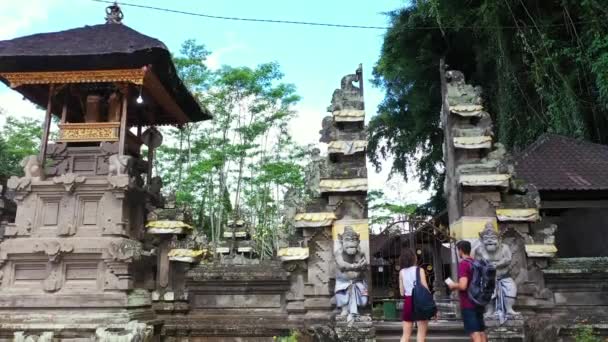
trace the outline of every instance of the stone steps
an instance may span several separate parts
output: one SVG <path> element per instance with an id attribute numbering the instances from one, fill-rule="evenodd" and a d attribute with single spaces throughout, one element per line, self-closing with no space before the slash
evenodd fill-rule
<path id="1" fill-rule="evenodd" d="M 462 322 L 458 320 L 439 320 L 429 322 L 429 329 L 426 340 L 429 341 L 468 341 L 469 339 L 463 329 Z M 374 326 L 376 330 L 376 341 L 381 342 L 385 342 L 400 341 L 402 333 L 402 323 L 398 321 L 390 322 L 386 321 L 374 322 Z M 416 329 L 414 329 L 413 335 L 410 341 L 416 341 L 415 335 Z"/>

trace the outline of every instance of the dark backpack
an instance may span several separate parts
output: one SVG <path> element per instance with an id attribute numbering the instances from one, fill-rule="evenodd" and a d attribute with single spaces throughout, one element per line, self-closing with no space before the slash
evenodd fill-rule
<path id="1" fill-rule="evenodd" d="M 470 279 L 467 291 L 469 299 L 475 304 L 479 306 L 485 306 L 490 302 L 495 291 L 496 283 L 496 267 L 486 260 L 470 260 L 464 259 L 471 265 L 472 271 L 472 278 Z"/>
<path id="2" fill-rule="evenodd" d="M 416 320 L 428 320 L 434 316 L 437 312 L 437 308 L 435 302 L 431 293 L 426 287 L 424 287 L 420 281 L 420 269 L 418 266 L 416 269 L 416 280 L 412 292 L 413 315 Z"/>

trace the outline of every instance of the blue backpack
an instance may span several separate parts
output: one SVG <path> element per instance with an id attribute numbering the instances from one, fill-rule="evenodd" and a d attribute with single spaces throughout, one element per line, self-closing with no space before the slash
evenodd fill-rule
<path id="1" fill-rule="evenodd" d="M 437 307 L 435 302 L 431 293 L 427 288 L 423 286 L 420 280 L 420 269 L 418 266 L 416 269 L 416 280 L 412 292 L 413 315 L 416 320 L 428 320 L 437 314 Z"/>
<path id="2" fill-rule="evenodd" d="M 496 288 L 496 268 L 491 263 L 486 260 L 473 260 L 464 259 L 471 265 L 472 271 L 472 277 L 469 281 L 469 285 L 467 291 L 469 299 L 475 304 L 479 306 L 486 306 L 491 300 Z"/>

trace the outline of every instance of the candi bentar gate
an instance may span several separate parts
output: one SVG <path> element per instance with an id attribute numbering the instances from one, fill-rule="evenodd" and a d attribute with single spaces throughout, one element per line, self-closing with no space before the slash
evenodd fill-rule
<path id="1" fill-rule="evenodd" d="M 0 42 L 0 80 L 46 111 L 40 154 L 23 160 L 24 177 L 11 177 L 0 187 L 0 223 L 3 233 L 0 245 L 0 341 L 268 341 L 297 329 L 310 341 L 392 341 L 400 335 L 398 312 L 400 299 L 395 278 L 400 250 L 405 246 L 415 249 L 428 275 L 440 309 L 440 321 L 431 324 L 430 334 L 447 341 L 464 338 L 456 302 L 446 290 L 442 279 L 455 273 L 454 240 L 471 239 L 475 254 L 497 263 L 499 272 L 497 295 L 509 299 L 487 309 L 491 341 L 568 341 L 581 321 L 605 334 L 607 261 L 600 257 L 558 257 L 555 238 L 556 205 L 565 205 L 516 174 L 529 161 L 522 157 L 519 166 L 494 138 L 491 117 L 484 109 L 480 89 L 467 84 L 462 73 L 441 68 L 443 102 L 442 119 L 448 212 L 437 220 L 408 220 L 374 235 L 368 226 L 365 114 L 362 68 L 343 77 L 321 124 L 321 142 L 327 144 L 327 157 L 314 150 L 306 173 L 310 201 L 295 206 L 289 219 L 296 231 L 295 245 L 278 250 L 275 260 L 257 260 L 247 222 L 238 218 L 228 221 L 222 245 L 211 245 L 193 225 L 188 208 L 177 206 L 173 195 L 163 193 L 160 177 L 153 175 L 154 151 L 164 140 L 156 126 L 178 126 L 211 118 L 209 111 L 199 105 L 178 77 L 165 44 L 124 26 L 119 6 L 108 6 L 106 23 L 59 32 L 39 34 Z M 60 119 L 58 137 L 52 141 L 49 133 L 52 115 Z"/>

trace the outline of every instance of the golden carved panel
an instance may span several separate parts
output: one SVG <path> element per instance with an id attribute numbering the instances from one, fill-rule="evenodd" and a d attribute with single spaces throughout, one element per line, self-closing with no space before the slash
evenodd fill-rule
<path id="1" fill-rule="evenodd" d="M 96 70 L 78 71 L 37 72 L 16 72 L 0 73 L 0 76 L 9 81 L 11 89 L 22 85 L 35 84 L 55 84 L 78 83 L 93 83 L 116 82 L 129 82 L 138 85 L 142 85 L 144 81 L 145 71 L 142 67 L 135 69 Z"/>
<path id="2" fill-rule="evenodd" d="M 110 122 L 108 123 L 68 123 L 59 125 L 60 130 L 58 142 L 84 142 L 107 141 L 119 141 L 119 133 L 120 123 L 116 122 Z"/>

